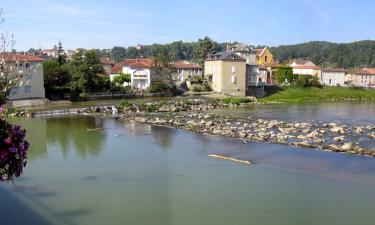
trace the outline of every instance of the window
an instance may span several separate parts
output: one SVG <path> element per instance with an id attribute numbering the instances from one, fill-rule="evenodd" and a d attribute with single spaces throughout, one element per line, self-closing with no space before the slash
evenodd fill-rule
<path id="1" fill-rule="evenodd" d="M 31 81 L 32 79 L 32 75 L 27 75 L 26 78 L 27 81 Z"/>
<path id="2" fill-rule="evenodd" d="M 329 80 L 329 84 L 332 84 L 332 80 L 330 78 Z"/>
<path id="3" fill-rule="evenodd" d="M 265 58 L 265 64 L 267 61 L 268 57 L 266 55 Z"/>
<path id="4" fill-rule="evenodd" d="M 25 94 L 31 94 L 32 90 L 31 91 L 31 86 L 25 86 L 25 92 L 24 90 Z"/>
<path id="5" fill-rule="evenodd" d="M 236 77 L 234 76 L 233 75 L 231 79 L 232 83 L 234 83 L 235 85 L 236 81 Z"/>
<path id="6" fill-rule="evenodd" d="M 234 66 L 232 66 L 232 73 L 235 73 L 236 71 L 236 67 Z"/>
<path id="7" fill-rule="evenodd" d="M 12 95 L 15 95 L 19 93 L 19 87 L 14 87 L 12 90 Z"/>

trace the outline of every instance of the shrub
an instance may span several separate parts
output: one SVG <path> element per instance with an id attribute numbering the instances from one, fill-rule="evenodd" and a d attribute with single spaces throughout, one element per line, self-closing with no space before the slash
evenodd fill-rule
<path id="1" fill-rule="evenodd" d="M 169 91 L 171 90 L 171 86 L 162 82 L 157 82 L 159 83 L 154 83 L 150 85 L 149 90 L 151 93 L 155 93 Z"/>
<path id="2" fill-rule="evenodd" d="M 234 104 L 238 105 L 241 104 L 252 103 L 253 101 L 252 99 L 244 97 L 227 97 L 229 98 L 225 98 L 221 100 L 223 103 L 228 104 Z"/>
<path id="3" fill-rule="evenodd" d="M 205 84 L 204 87 L 204 91 L 205 91 L 209 92 L 213 90 L 211 86 L 209 84 Z"/>
<path id="4" fill-rule="evenodd" d="M 191 90 L 195 92 L 202 92 L 203 91 L 203 87 L 200 85 L 192 85 Z"/>
<path id="5" fill-rule="evenodd" d="M 119 106 L 124 107 L 124 108 L 132 106 L 132 102 L 131 104 L 128 100 L 124 99 L 120 101 Z"/>

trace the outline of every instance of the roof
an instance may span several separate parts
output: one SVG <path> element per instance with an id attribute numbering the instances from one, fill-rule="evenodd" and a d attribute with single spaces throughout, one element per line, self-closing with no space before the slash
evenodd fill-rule
<path id="1" fill-rule="evenodd" d="M 294 63 L 298 65 L 303 66 L 307 64 L 315 65 L 311 60 L 299 58 L 300 59 L 296 59 L 292 60 L 290 64 Z"/>
<path id="2" fill-rule="evenodd" d="M 177 69 L 202 69 L 202 67 L 198 64 L 186 62 L 180 61 L 178 61 L 174 63 L 174 67 Z"/>
<path id="3" fill-rule="evenodd" d="M 105 59 L 100 59 L 100 63 L 103 65 L 115 65 L 115 62 L 111 60 Z"/>
<path id="4" fill-rule="evenodd" d="M 140 62 L 136 62 L 132 64 L 128 65 L 126 65 L 132 69 L 148 69 L 152 68 L 154 64 L 153 62 L 139 61 Z"/>
<path id="5" fill-rule="evenodd" d="M 254 50 L 252 46 L 240 43 L 237 44 L 233 45 L 231 48 L 232 51 L 235 52 L 254 52 L 254 53 L 256 52 L 255 49 Z"/>
<path id="6" fill-rule="evenodd" d="M 151 66 L 152 65 L 154 64 L 154 60 L 147 58 L 142 58 L 138 59 L 127 59 L 118 63 L 122 64 L 124 66 L 129 66 L 136 63 L 141 62 Z"/>
<path id="7" fill-rule="evenodd" d="M 117 74 L 121 73 L 123 69 L 123 65 L 118 63 L 119 64 L 116 64 L 112 67 L 111 72 L 111 74 Z"/>
<path id="8" fill-rule="evenodd" d="M 296 66 L 292 68 L 295 69 L 308 69 L 321 70 L 321 67 L 319 66 Z"/>
<path id="9" fill-rule="evenodd" d="M 7 62 L 14 62 L 18 61 L 31 62 L 41 62 L 45 61 L 44 59 L 34 56 L 29 55 L 17 54 L 5 54 L 1 56 L 0 57 L 2 58 Z"/>
<path id="10" fill-rule="evenodd" d="M 322 71 L 325 72 L 337 72 L 346 73 L 346 70 L 343 68 L 323 68 Z"/>
<path id="11" fill-rule="evenodd" d="M 260 56 L 264 54 L 268 48 L 266 47 L 264 48 L 257 48 L 255 49 L 256 53 L 256 56 Z"/>
<path id="12" fill-rule="evenodd" d="M 361 69 L 356 69 L 351 71 L 352 74 L 363 75 L 375 75 L 375 68 L 363 68 Z"/>
<path id="13" fill-rule="evenodd" d="M 241 60 L 246 61 L 246 60 L 236 54 L 232 52 L 219 52 L 215 54 L 210 56 L 208 60 L 213 60 L 211 61 L 218 60 Z"/>

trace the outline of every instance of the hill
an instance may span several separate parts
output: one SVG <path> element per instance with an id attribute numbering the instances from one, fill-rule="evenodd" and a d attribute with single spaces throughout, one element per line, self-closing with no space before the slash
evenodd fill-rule
<path id="1" fill-rule="evenodd" d="M 326 66 L 350 68 L 355 67 L 375 67 L 375 41 L 367 40 L 342 44 L 320 41 L 316 41 L 293 45 L 283 45 L 270 48 L 276 59 L 281 63 L 293 58 L 308 58 L 318 65 Z"/>

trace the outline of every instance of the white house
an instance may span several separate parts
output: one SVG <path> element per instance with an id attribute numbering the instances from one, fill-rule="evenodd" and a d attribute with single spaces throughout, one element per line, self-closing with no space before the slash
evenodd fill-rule
<path id="1" fill-rule="evenodd" d="M 345 82 L 346 70 L 342 68 L 324 68 L 323 70 L 322 68 L 321 79 L 322 80 L 320 80 L 323 85 L 332 86 L 344 86 L 345 84 Z"/>
<path id="2" fill-rule="evenodd" d="M 292 66 L 293 72 L 293 74 L 300 75 L 306 75 L 315 76 L 321 79 L 321 67 L 317 66 L 294 66 L 293 68 Z"/>
<path id="3" fill-rule="evenodd" d="M 121 62 L 114 66 L 111 71 L 110 80 L 113 81 L 113 79 L 121 73 L 128 74 L 131 76 L 131 86 L 138 89 L 142 89 L 143 90 L 148 88 L 153 80 L 152 80 L 154 76 L 155 72 L 153 68 L 154 68 L 154 61 L 150 59 L 128 59 L 126 60 Z"/>
<path id="4" fill-rule="evenodd" d="M 198 76 L 202 77 L 203 73 L 203 71 L 202 66 L 198 64 L 192 63 L 185 61 L 178 61 L 173 64 L 174 71 L 173 76 L 173 80 L 176 81 L 183 81 L 192 79 L 194 76 Z"/>
<path id="5" fill-rule="evenodd" d="M 295 68 L 293 67 L 304 66 L 316 66 L 312 61 L 304 59 L 293 59 L 289 64 L 290 67 Z"/>
<path id="6" fill-rule="evenodd" d="M 6 63 L 7 65 L 12 67 L 11 72 L 17 73 L 18 79 L 16 84 L 14 87 L 10 96 L 10 100 L 33 99 L 44 99 L 45 95 L 44 80 L 43 67 L 42 63 L 44 59 L 38 57 L 26 55 L 18 54 L 7 54 L 0 56 Z"/>

